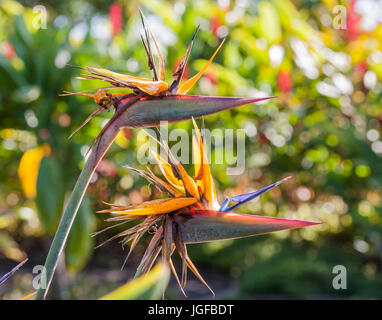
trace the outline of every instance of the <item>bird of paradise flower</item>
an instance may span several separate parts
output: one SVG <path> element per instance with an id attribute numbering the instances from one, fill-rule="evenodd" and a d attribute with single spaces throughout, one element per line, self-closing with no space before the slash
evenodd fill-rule
<path id="1" fill-rule="evenodd" d="M 40 288 L 37 294 L 37 299 L 44 299 L 50 287 L 59 257 L 63 250 L 72 225 L 93 173 L 122 128 L 142 128 L 159 126 L 162 121 L 170 123 L 178 122 L 205 116 L 244 105 L 266 100 L 273 97 L 242 97 L 196 96 L 186 94 L 204 73 L 223 44 L 221 43 L 206 65 L 194 76 L 184 82 L 181 82 L 198 28 L 195 32 L 184 56 L 174 74 L 175 80 L 169 85 L 165 80 L 165 64 L 157 42 L 150 27 L 146 22 L 143 13 L 140 11 L 145 36 L 141 36 L 148 58 L 148 65 L 153 74 L 153 80 L 149 79 L 120 74 L 102 68 L 84 67 L 78 67 L 88 73 L 79 79 L 107 81 L 111 86 L 98 88 L 85 92 L 66 92 L 62 95 L 77 95 L 91 97 L 99 106 L 71 135 L 76 132 L 101 111 L 114 107 L 114 114 L 100 132 L 89 149 L 90 153 L 83 168 L 65 208 L 62 217 L 45 262 L 47 284 L 45 288 Z M 150 41 L 154 42 L 160 66 L 156 67 Z M 113 89 L 131 90 L 134 92 L 110 93 Z"/>
<path id="2" fill-rule="evenodd" d="M 121 101 L 136 98 L 139 100 L 154 100 L 157 98 L 162 98 L 166 104 L 171 103 L 171 98 L 175 97 L 183 103 L 186 103 L 182 99 L 188 97 L 197 102 L 207 107 L 210 102 L 219 102 L 220 97 L 212 97 L 212 99 L 205 99 L 208 97 L 189 96 L 185 96 L 188 91 L 193 87 L 205 72 L 224 43 L 225 38 L 220 44 L 204 67 L 195 75 L 189 79 L 181 83 L 187 63 L 194 41 L 199 29 L 199 25 L 194 33 L 185 55 L 178 65 L 173 75 L 175 78 L 171 85 L 165 81 L 165 63 L 157 41 L 149 25 L 145 21 L 145 17 L 142 11 L 139 10 L 145 35 L 141 35 L 141 39 L 147 55 L 149 68 L 153 74 L 153 79 L 139 77 L 117 73 L 103 68 L 87 67 L 83 67 L 73 66 L 88 72 L 77 78 L 84 80 L 98 80 L 108 82 L 112 86 L 105 87 L 79 92 L 71 92 L 65 91 L 61 96 L 74 95 L 84 96 L 92 98 L 100 107 L 91 114 L 70 136 L 71 137 L 95 116 L 103 110 L 109 110 L 109 107 L 114 106 L 117 111 L 121 105 Z M 159 62 L 158 68 L 154 61 L 153 53 L 150 42 L 150 38 L 155 46 Z M 110 93 L 105 90 L 124 89 L 132 90 L 132 93 Z M 270 97 L 257 99 L 243 100 L 239 105 L 264 100 Z M 86 93 L 91 91 L 96 91 L 94 94 Z M 229 107 L 238 106 L 236 104 Z M 194 117 L 199 116 L 196 113 Z"/>
<path id="3" fill-rule="evenodd" d="M 125 262 L 144 234 L 155 227 L 156 231 L 149 244 L 137 269 L 136 276 L 148 273 L 162 250 L 162 259 L 171 269 L 182 292 L 186 297 L 187 268 L 214 294 L 214 292 L 203 278 L 189 257 L 187 251 L 187 244 L 239 238 L 288 229 L 298 228 L 319 224 L 315 222 L 284 219 L 246 214 L 234 213 L 233 210 L 280 184 L 288 178 L 282 180 L 255 192 L 236 196 L 231 200 L 237 203 L 228 208 L 231 199 L 227 198 L 221 206 L 218 202 L 214 182 L 208 162 L 204 140 L 194 120 L 193 120 L 196 136 L 193 136 L 193 149 L 194 176 L 190 176 L 171 152 L 169 147 L 164 140 L 159 141 L 155 139 L 165 151 L 168 161 L 155 152 L 153 154 L 157 164 L 165 179 L 158 178 L 150 169 L 143 170 L 127 167 L 136 172 L 169 197 L 145 202 L 141 204 L 125 206 L 107 203 L 111 208 L 98 212 L 103 213 L 111 213 L 116 216 L 107 219 L 107 221 L 119 221 L 123 223 L 131 221 L 142 221 L 107 240 L 102 244 L 121 237 L 124 245 L 131 242 L 130 249 Z M 176 249 L 182 260 L 182 266 L 181 279 L 179 279 L 171 257 Z M 93 234 L 99 234 L 110 227 Z"/>

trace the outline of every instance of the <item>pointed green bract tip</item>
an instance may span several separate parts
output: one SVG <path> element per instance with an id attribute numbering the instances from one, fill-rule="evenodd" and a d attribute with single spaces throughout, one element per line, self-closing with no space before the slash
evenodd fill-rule
<path id="1" fill-rule="evenodd" d="M 284 219 L 272 217 L 259 216 L 247 214 L 241 214 L 237 213 L 207 210 L 201 210 L 191 214 L 182 214 L 175 216 L 175 220 L 182 234 L 185 243 L 197 243 L 246 237 L 273 232 L 288 229 L 292 229 L 322 224 L 319 222 L 314 222 L 298 220 Z"/>
<path id="2" fill-rule="evenodd" d="M 123 123 L 124 127 L 139 128 L 157 126 L 161 122 L 166 121 L 170 123 L 178 122 L 209 115 L 241 106 L 266 100 L 274 97 L 252 98 L 228 97 L 198 96 L 185 95 L 170 95 L 172 96 L 158 97 L 151 99 L 140 99 L 119 116 L 123 118 Z"/>

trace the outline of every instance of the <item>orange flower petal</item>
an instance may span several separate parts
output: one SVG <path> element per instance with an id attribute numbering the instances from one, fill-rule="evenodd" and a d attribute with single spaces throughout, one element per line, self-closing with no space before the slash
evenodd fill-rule
<path id="1" fill-rule="evenodd" d="M 212 209 L 213 208 L 218 207 L 216 195 L 215 187 L 213 179 L 208 162 L 208 160 L 204 145 L 200 132 L 194 119 L 192 118 L 193 123 L 195 130 L 196 135 L 199 142 L 200 166 L 199 173 L 198 171 L 196 179 L 200 179 L 201 183 L 201 187 L 203 191 L 205 197 Z"/>
<path id="2" fill-rule="evenodd" d="M 164 81 L 160 80 L 156 81 L 153 81 L 149 79 L 120 74 L 115 72 L 110 71 L 106 69 L 100 68 L 86 67 L 86 70 L 95 75 L 102 77 L 103 78 L 99 80 L 107 81 L 111 83 L 115 82 L 122 85 L 127 86 L 132 86 L 137 88 L 141 90 L 150 95 L 155 95 L 162 92 L 167 90 L 169 88 L 168 84 Z"/>
<path id="3" fill-rule="evenodd" d="M 152 151 L 153 154 L 162 173 L 165 177 L 169 183 L 182 192 L 185 192 L 184 186 L 182 183 L 182 181 L 175 177 L 171 165 L 157 154 L 156 152 Z"/>
<path id="4" fill-rule="evenodd" d="M 195 173 L 194 179 L 198 179 L 201 167 L 201 156 L 199 144 L 195 136 L 193 136 L 192 141 L 192 152 L 194 168 L 194 175 Z"/>
<path id="5" fill-rule="evenodd" d="M 192 196 L 199 200 L 200 198 L 198 187 L 194 180 L 189 176 L 184 168 L 181 164 L 172 154 L 167 144 L 161 142 L 152 137 L 154 139 L 162 146 L 167 153 L 172 165 L 168 164 L 168 171 L 171 169 L 171 174 L 168 174 L 170 172 L 166 172 L 171 179 L 174 177 L 177 183 L 180 180 L 175 177 L 175 172 L 181 180 L 183 184 L 185 190 L 187 194 Z M 157 159 L 161 159 L 159 155 L 155 154 Z M 163 170 L 165 172 L 165 166 Z M 164 161 L 162 158 L 162 162 Z"/>
<path id="6" fill-rule="evenodd" d="M 183 195 L 182 193 L 177 190 L 169 184 L 163 180 L 156 176 L 150 171 L 152 170 L 148 170 L 150 177 L 158 183 L 163 185 L 168 191 L 171 194 L 175 197 L 182 197 Z"/>
<path id="7" fill-rule="evenodd" d="M 180 86 L 178 90 L 178 94 L 186 94 L 195 84 L 200 78 L 206 70 L 211 63 L 218 52 L 222 46 L 224 42 L 224 40 L 223 40 L 210 59 L 202 69 L 200 72 L 199 72 L 194 76 L 186 81 Z"/>
<path id="8" fill-rule="evenodd" d="M 106 210 L 98 211 L 100 213 L 114 213 L 124 215 L 132 215 L 136 216 L 143 215 L 150 215 L 163 214 L 171 212 L 189 206 L 193 204 L 197 201 L 195 198 L 185 197 L 180 198 L 173 198 L 159 199 L 151 201 L 145 202 L 139 205 L 115 208 Z"/>
<path id="9" fill-rule="evenodd" d="M 26 300 L 36 295 L 37 291 L 35 291 L 31 293 L 19 299 L 22 300 Z"/>
<path id="10" fill-rule="evenodd" d="M 199 191 L 197 185 L 193 179 L 189 176 L 184 168 L 180 163 L 179 161 L 175 161 L 177 162 L 175 163 L 178 169 L 182 179 L 184 187 L 187 193 L 195 198 L 199 200 L 200 198 Z"/>

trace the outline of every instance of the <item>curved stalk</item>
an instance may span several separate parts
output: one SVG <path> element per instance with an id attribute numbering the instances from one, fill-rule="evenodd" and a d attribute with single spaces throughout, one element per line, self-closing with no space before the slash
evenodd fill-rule
<path id="1" fill-rule="evenodd" d="M 119 132 L 119 128 L 112 126 L 97 142 L 92 151 L 78 179 L 68 202 L 66 206 L 59 225 L 49 251 L 45 264 L 45 270 L 46 288 L 40 288 L 35 299 L 45 299 L 47 293 L 49 289 L 53 276 L 55 270 L 57 266 L 58 259 L 63 250 L 69 234 L 72 225 L 92 176 L 99 163 Z"/>
<path id="2" fill-rule="evenodd" d="M 113 142 L 122 126 L 121 121 L 121 117 L 114 117 L 120 113 L 116 112 L 104 129 L 101 132 L 86 162 L 76 183 L 62 216 L 45 262 L 43 276 L 44 281 L 46 285 L 38 290 L 36 297 L 36 300 L 45 299 L 52 281 L 54 273 L 58 264 L 58 260 L 64 248 L 71 228 L 92 176 L 98 165 Z M 125 109 L 137 101 L 139 97 L 130 100 L 121 106 L 119 110 Z"/>

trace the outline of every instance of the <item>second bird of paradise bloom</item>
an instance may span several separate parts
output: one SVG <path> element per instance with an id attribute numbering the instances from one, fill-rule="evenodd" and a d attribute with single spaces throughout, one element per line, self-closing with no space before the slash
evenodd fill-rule
<path id="1" fill-rule="evenodd" d="M 76 67 L 86 71 L 77 79 L 90 80 L 97 80 L 108 82 L 110 86 L 79 92 L 65 92 L 61 95 L 77 95 L 93 98 L 99 108 L 92 113 L 70 136 L 74 134 L 96 115 L 104 110 L 109 110 L 109 107 L 114 106 L 117 115 L 122 114 L 123 104 L 127 104 L 130 109 L 132 104 L 138 105 L 139 109 L 130 112 L 126 127 L 146 127 L 158 125 L 161 120 L 175 122 L 214 113 L 242 105 L 265 100 L 272 97 L 255 98 L 206 97 L 186 95 L 203 75 L 223 45 L 224 38 L 209 60 L 199 72 L 186 81 L 182 81 L 191 51 L 199 26 L 194 33 L 184 56 L 180 61 L 173 74 L 174 80 L 170 85 L 165 78 L 165 63 L 157 41 L 150 27 L 145 21 L 144 13 L 139 9 L 145 34 L 140 36 L 148 58 L 148 66 L 153 75 L 152 79 L 145 78 L 122 74 L 102 68 L 88 67 Z M 154 116 L 150 117 L 141 106 L 147 101 Z M 151 45 L 151 40 L 154 44 L 158 60 L 158 67 L 156 66 Z M 113 93 L 109 91 L 116 89 L 128 90 L 131 92 Z M 91 95 L 90 91 L 97 91 Z"/>
<path id="2" fill-rule="evenodd" d="M 306 221 L 284 219 L 246 214 L 235 213 L 231 211 L 278 185 L 288 178 L 282 180 L 258 191 L 233 197 L 231 201 L 228 197 L 220 206 L 217 200 L 217 196 L 214 182 L 208 162 L 204 140 L 193 119 L 196 134 L 193 138 L 193 153 L 194 175 L 190 176 L 171 152 L 166 142 L 156 140 L 164 150 L 168 160 L 164 159 L 158 153 L 152 152 L 157 164 L 165 179 L 156 176 L 150 169 L 143 170 L 127 167 L 139 174 L 169 197 L 145 202 L 137 205 L 124 206 L 107 203 L 111 208 L 99 212 L 114 214 L 106 221 L 119 221 L 120 224 L 132 221 L 140 221 L 139 223 L 119 233 L 106 241 L 107 242 L 120 237 L 124 245 L 130 243 L 130 249 L 125 262 L 144 234 L 149 231 L 156 230 L 149 244 L 137 269 L 136 276 L 148 273 L 159 255 L 162 251 L 162 259 L 171 269 L 182 292 L 186 295 L 184 290 L 187 282 L 187 268 L 213 293 L 207 283 L 202 277 L 188 255 L 186 245 L 188 244 L 245 237 L 277 231 L 314 225 L 319 223 Z M 171 257 L 176 249 L 182 261 L 181 279 L 177 274 Z M 230 201 L 237 202 L 228 208 Z M 99 234 L 110 227 L 93 234 Z"/>

